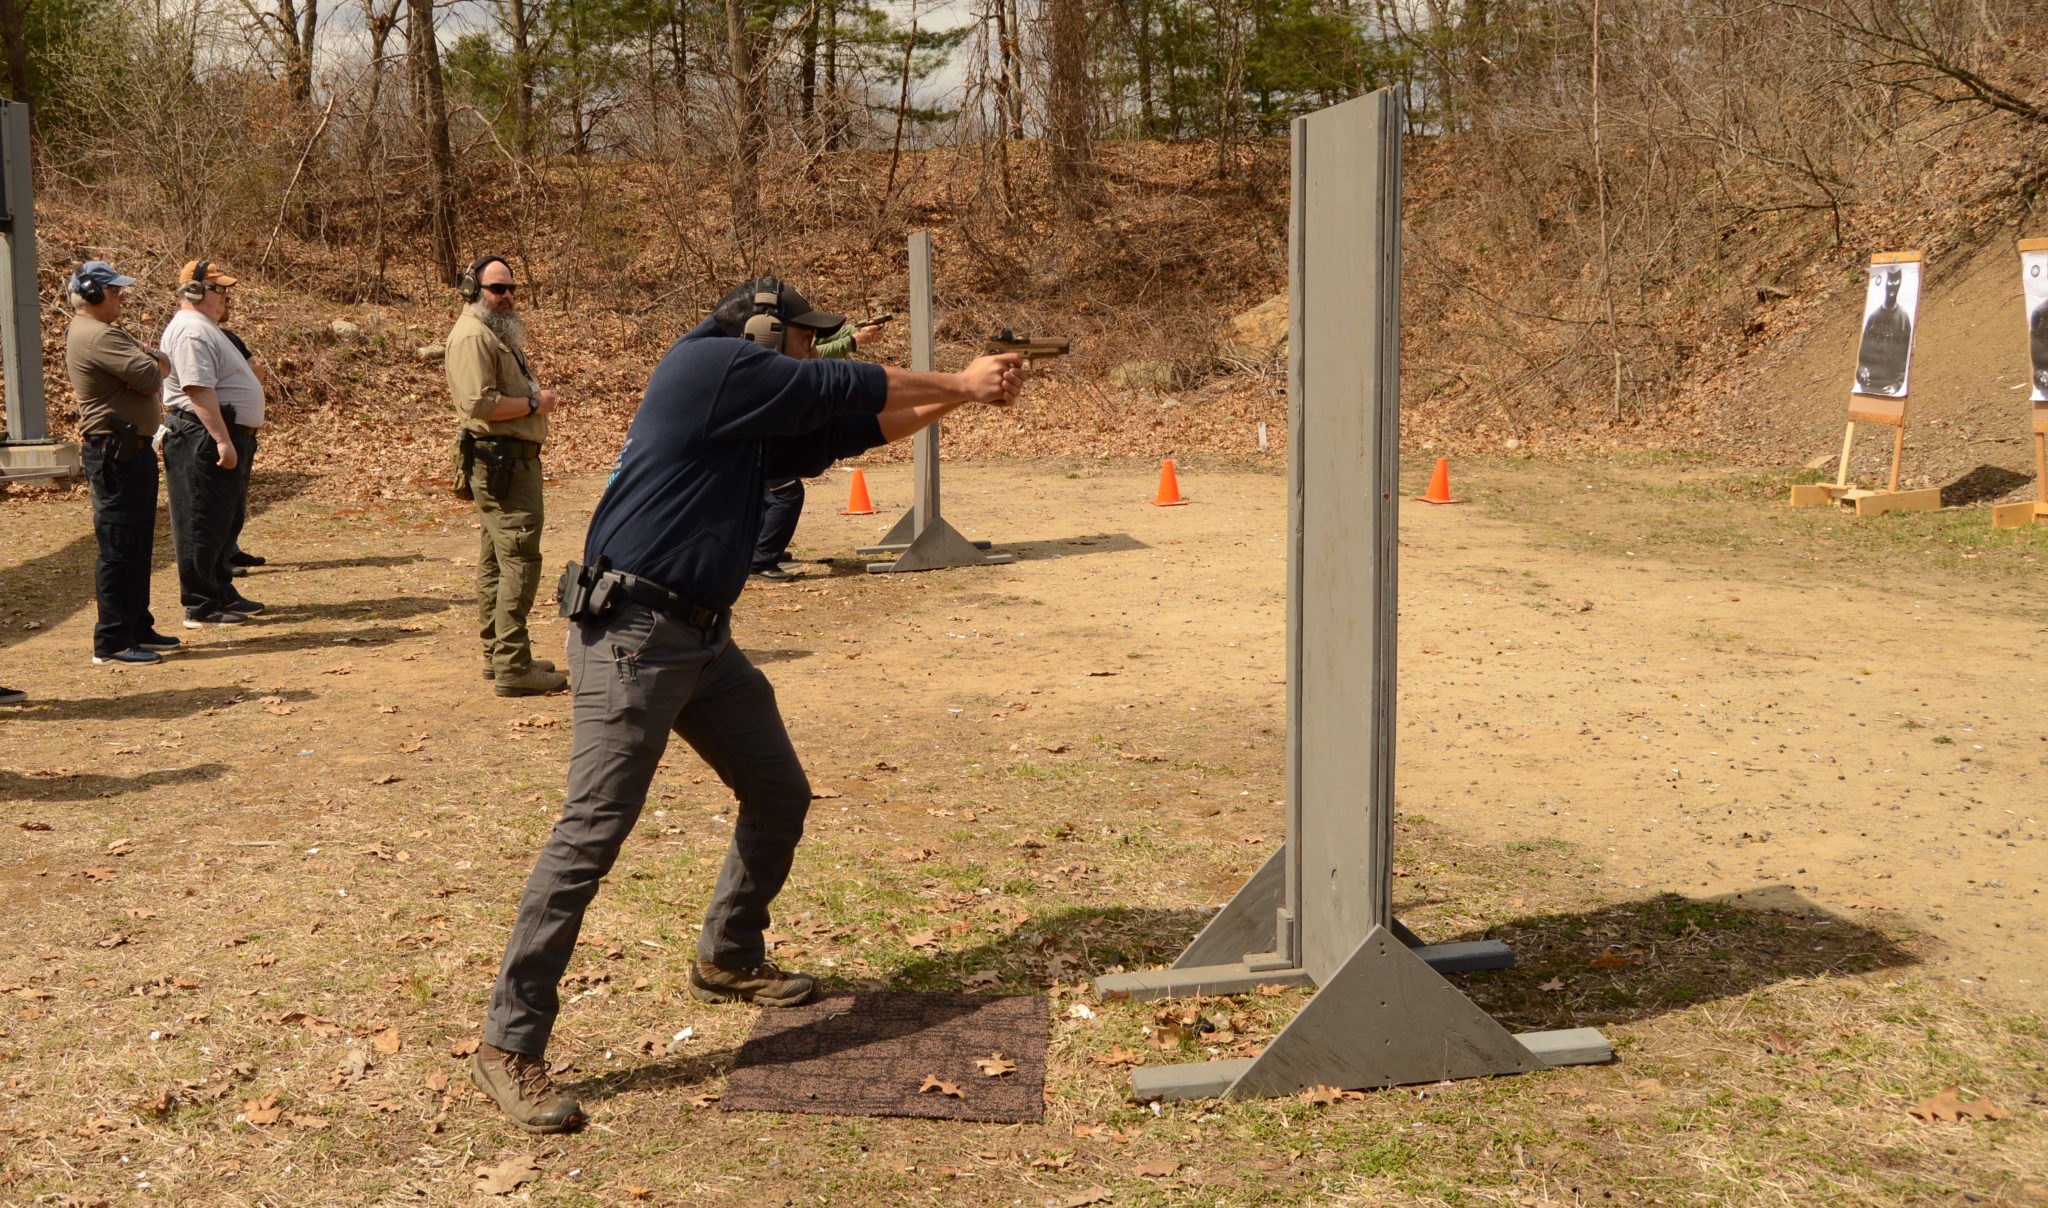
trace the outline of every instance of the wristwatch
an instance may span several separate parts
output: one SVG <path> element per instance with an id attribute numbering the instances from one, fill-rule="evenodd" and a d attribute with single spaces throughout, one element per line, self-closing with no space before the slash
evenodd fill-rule
<path id="1" fill-rule="evenodd" d="M 529 395 L 527 399 L 528 409 L 528 416 L 531 417 L 537 413 L 537 397 Z"/>

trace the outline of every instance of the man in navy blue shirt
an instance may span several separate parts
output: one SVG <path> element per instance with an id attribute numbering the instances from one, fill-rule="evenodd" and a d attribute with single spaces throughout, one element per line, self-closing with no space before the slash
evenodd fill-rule
<path id="1" fill-rule="evenodd" d="M 562 578 L 575 725 L 564 809 L 530 877 L 491 999 L 485 1033 L 471 1076 L 517 1126 L 535 1133 L 565 1132 L 583 1121 L 580 1106 L 553 1088 L 543 1054 L 559 1009 L 557 988 L 577 940 L 584 911 L 637 819 L 671 732 L 681 735 L 739 798 L 735 832 L 709 905 L 688 984 L 694 997 L 792 1007 L 811 997 L 814 978 L 778 969 L 765 955 L 769 906 L 787 877 L 809 806 L 810 786 L 788 736 L 770 684 L 730 639 L 729 611 L 747 579 L 768 479 L 817 475 L 836 459 L 910 436 L 963 402 L 1013 403 L 1023 376 L 1015 354 L 981 357 L 960 373 L 929 373 L 813 356 L 817 332 L 837 330 L 844 319 L 815 309 L 796 291 L 769 276 L 739 286 L 664 355 L 650 381 L 586 537 L 583 561 Z"/>

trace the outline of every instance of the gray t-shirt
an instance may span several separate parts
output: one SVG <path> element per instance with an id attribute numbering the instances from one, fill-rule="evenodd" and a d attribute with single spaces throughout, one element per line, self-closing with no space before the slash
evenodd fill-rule
<path id="1" fill-rule="evenodd" d="M 167 408 L 192 412 L 193 407 L 185 392 L 186 385 L 214 388 L 221 406 L 232 409 L 232 422 L 257 429 L 264 424 L 264 391 L 248 361 L 243 357 L 214 321 L 195 309 L 180 309 L 164 328 L 160 346 L 170 363 L 171 371 L 164 383 L 164 401 Z"/>

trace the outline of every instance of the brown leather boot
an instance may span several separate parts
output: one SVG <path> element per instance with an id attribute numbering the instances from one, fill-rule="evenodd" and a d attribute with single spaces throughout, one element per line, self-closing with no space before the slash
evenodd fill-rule
<path id="1" fill-rule="evenodd" d="M 800 1005 L 811 997 L 815 988 L 815 978 L 809 975 L 784 971 L 769 961 L 742 968 L 724 968 L 708 961 L 699 960 L 692 966 L 689 982 L 690 994 L 702 1001 L 715 1003 L 750 1002 L 761 1005 L 783 1007 Z"/>
<path id="2" fill-rule="evenodd" d="M 583 1123 L 584 1119 L 579 1103 L 557 1092 L 548 1074 L 544 1057 L 510 1052 L 488 1044 L 480 1044 L 471 1064 L 471 1077 L 476 1086 L 492 1099 L 515 1126 L 532 1133 L 566 1133 Z"/>

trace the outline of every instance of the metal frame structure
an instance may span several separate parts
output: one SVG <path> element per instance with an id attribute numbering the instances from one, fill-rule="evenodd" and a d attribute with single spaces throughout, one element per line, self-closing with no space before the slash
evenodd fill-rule
<path id="1" fill-rule="evenodd" d="M 914 436 L 914 504 L 877 544 L 858 548 L 860 554 L 897 554 L 893 561 L 870 563 L 866 569 L 872 573 L 932 570 L 965 566 L 999 565 L 1014 562 L 1014 555 L 985 553 L 992 543 L 967 539 L 942 517 L 940 507 L 939 421 L 933 423 Z M 909 243 L 910 319 L 913 369 L 928 372 L 934 368 L 932 240 L 928 230 L 912 233 Z"/>
<path id="2" fill-rule="evenodd" d="M 1443 973 L 1512 966 L 1513 952 L 1497 941 L 1425 946 L 1392 911 L 1396 652 L 1402 106 L 1397 90 L 1386 89 L 1294 121 L 1290 253 L 1290 479 L 1289 483 L 1287 839 L 1166 971 L 1105 975 L 1096 984 L 1103 998 L 1239 994 L 1271 983 L 1317 987 L 1305 1007 L 1257 1057 L 1137 1069 L 1134 1093 L 1148 1099 L 1277 1097 L 1321 1085 L 1362 1088 L 1511 1073 L 1612 1059 L 1611 1046 L 1593 1028 L 1512 1035 L 1443 978 Z"/>
<path id="3" fill-rule="evenodd" d="M 27 104 L 0 100 L 0 252 L 6 263 L 0 266 L 0 368 L 5 378 L 5 439 L 0 441 L 0 481 L 69 476 L 79 472 L 78 446 L 50 440 L 44 390 L 41 319 L 34 212 L 30 114 Z"/>

